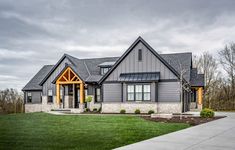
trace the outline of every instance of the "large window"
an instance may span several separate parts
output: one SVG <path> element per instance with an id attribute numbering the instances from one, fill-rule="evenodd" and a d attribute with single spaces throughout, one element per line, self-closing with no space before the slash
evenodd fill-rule
<path id="1" fill-rule="evenodd" d="M 150 101 L 150 94 L 151 96 L 150 88 L 150 84 L 130 84 L 132 85 L 127 85 L 127 100 L 130 101 Z"/>
<path id="2" fill-rule="evenodd" d="M 96 88 L 95 95 L 95 100 L 96 102 L 100 102 L 101 101 L 101 97 L 100 94 L 101 96 L 101 92 L 100 88 Z"/>
<path id="3" fill-rule="evenodd" d="M 53 103 L 53 99 L 52 90 L 48 90 L 48 103 Z"/>
<path id="4" fill-rule="evenodd" d="M 27 94 L 27 103 L 32 103 L 32 94 L 33 93 L 29 92 Z"/>

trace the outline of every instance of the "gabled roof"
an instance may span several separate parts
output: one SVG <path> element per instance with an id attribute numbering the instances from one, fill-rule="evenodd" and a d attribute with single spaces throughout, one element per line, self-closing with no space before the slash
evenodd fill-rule
<path id="1" fill-rule="evenodd" d="M 181 69 L 183 69 L 187 72 L 183 75 L 185 81 L 189 81 L 194 85 L 204 85 L 204 81 L 203 79 L 203 83 L 201 79 L 199 84 L 199 79 L 196 82 L 196 78 L 202 78 L 204 79 L 204 76 L 199 74 L 196 75 L 191 72 L 192 60 L 192 53 L 185 53 L 163 54 L 159 54 L 140 37 L 127 49 L 127 51 L 120 57 L 112 57 L 96 58 L 80 59 L 67 54 L 64 54 L 60 59 L 54 66 L 52 65 L 48 65 L 43 67 L 30 81 L 23 89 L 24 90 L 40 90 L 42 89 L 41 85 L 48 79 L 55 69 L 59 66 L 62 61 L 66 58 L 72 63 L 68 65 L 73 69 L 73 70 L 80 78 L 82 80 L 85 82 L 97 82 L 101 83 L 120 63 L 140 41 L 141 42 L 164 64 L 178 77 L 179 77 Z M 100 75 L 100 67 L 106 66 L 110 66 L 112 65 L 111 69 L 104 75 Z"/>
<path id="2" fill-rule="evenodd" d="M 191 79 L 190 80 L 191 86 L 196 87 L 204 87 L 204 74 L 198 74 L 197 72 L 197 68 L 192 68 L 191 73 Z"/>
<path id="3" fill-rule="evenodd" d="M 46 65 L 44 66 L 43 66 L 37 74 L 30 80 L 22 90 L 22 91 L 33 90 L 42 90 L 42 86 L 39 85 L 39 84 L 45 77 L 50 71 L 53 67 L 53 65 Z"/>
<path id="4" fill-rule="evenodd" d="M 190 80 L 190 72 L 192 64 L 192 53 L 190 52 L 186 53 L 180 53 L 164 54 L 160 54 L 161 57 L 165 59 L 168 63 L 169 64 L 180 74 L 181 70 L 185 70 L 185 73 L 183 75 L 184 79 L 189 82 Z"/>
<path id="5" fill-rule="evenodd" d="M 100 83 L 102 83 L 116 68 L 123 60 L 133 49 L 139 42 L 142 42 L 144 46 L 145 45 L 159 60 L 179 78 L 180 78 L 180 74 L 165 60 L 148 44 L 142 37 L 138 37 L 135 41 L 125 52 L 116 62 L 112 68 L 103 76 L 99 82 Z"/>

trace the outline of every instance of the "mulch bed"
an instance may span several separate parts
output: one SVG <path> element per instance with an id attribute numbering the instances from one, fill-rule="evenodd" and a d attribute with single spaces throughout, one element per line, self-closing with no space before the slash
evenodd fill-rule
<path id="1" fill-rule="evenodd" d="M 152 118 L 149 116 L 143 116 L 144 119 L 157 122 L 172 123 L 186 123 L 191 125 L 192 126 L 193 126 L 209 122 L 215 120 L 220 119 L 225 117 L 227 116 L 216 116 L 212 118 L 204 118 L 196 116 L 181 116 L 183 117 L 177 116 L 173 116 L 173 117 L 168 119 L 166 118 Z"/>

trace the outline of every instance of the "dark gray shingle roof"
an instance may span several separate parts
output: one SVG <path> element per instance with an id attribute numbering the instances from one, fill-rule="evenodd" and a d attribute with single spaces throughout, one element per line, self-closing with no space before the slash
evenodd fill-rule
<path id="1" fill-rule="evenodd" d="M 200 87 L 204 87 L 204 74 L 199 74 L 197 73 L 197 69 L 196 68 L 192 68 L 191 73 L 191 79 L 190 80 L 191 86 Z"/>
<path id="2" fill-rule="evenodd" d="M 112 62 L 112 63 L 118 60 L 120 58 L 118 57 L 110 57 L 100 58 L 80 59 L 76 58 L 67 54 L 64 55 L 69 58 L 69 59 L 72 63 L 72 67 L 75 72 L 81 77 L 83 81 L 90 82 L 99 82 L 102 77 L 102 75 L 100 75 L 100 69 L 99 65 L 103 63 Z M 184 70 L 186 70 L 186 74 L 185 72 L 184 77 L 187 81 L 193 82 L 191 83 L 197 83 L 198 85 L 204 85 L 204 82 L 199 84 L 199 80 L 196 82 L 196 78 L 195 80 L 190 80 L 190 78 L 195 78 L 192 73 L 191 72 L 191 67 L 192 53 L 175 53 L 173 54 L 160 54 L 161 57 L 170 65 L 180 74 L 180 67 L 181 65 Z M 24 90 L 41 90 L 42 88 L 39 84 L 53 68 L 53 65 L 46 65 L 37 73 L 23 89 Z M 203 78 L 204 80 L 204 75 L 199 75 L 195 77 L 198 78 Z"/>
<path id="3" fill-rule="evenodd" d="M 52 65 L 46 65 L 42 67 L 39 71 L 26 85 L 22 90 L 24 91 L 31 90 L 42 90 L 42 86 L 41 86 L 38 84 L 42 81 L 52 68 L 54 66 Z"/>
<path id="4" fill-rule="evenodd" d="M 169 63 L 167 64 L 170 64 L 180 75 L 181 70 L 184 70 L 187 71 L 183 74 L 183 78 L 184 76 L 185 80 L 190 81 L 190 74 L 192 57 L 192 53 L 175 53 L 171 54 L 161 54 L 159 55 Z"/>

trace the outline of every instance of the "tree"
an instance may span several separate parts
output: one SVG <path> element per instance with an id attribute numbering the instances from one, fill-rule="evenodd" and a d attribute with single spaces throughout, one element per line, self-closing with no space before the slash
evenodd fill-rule
<path id="1" fill-rule="evenodd" d="M 204 80 L 205 84 L 204 91 L 205 95 L 204 96 L 204 104 L 206 104 L 206 107 L 211 107 L 211 100 L 213 96 L 214 90 L 214 85 L 219 77 L 218 64 L 216 60 L 213 55 L 207 52 L 204 52 L 201 56 L 197 57 L 198 56 L 194 56 L 193 65 L 198 69 L 198 73 L 203 73 L 204 75 Z"/>
<path id="2" fill-rule="evenodd" d="M 11 88 L 11 89 L 0 90 L 0 113 L 13 113 L 22 112 L 23 98 L 23 96 L 17 92 L 17 90 Z"/>

